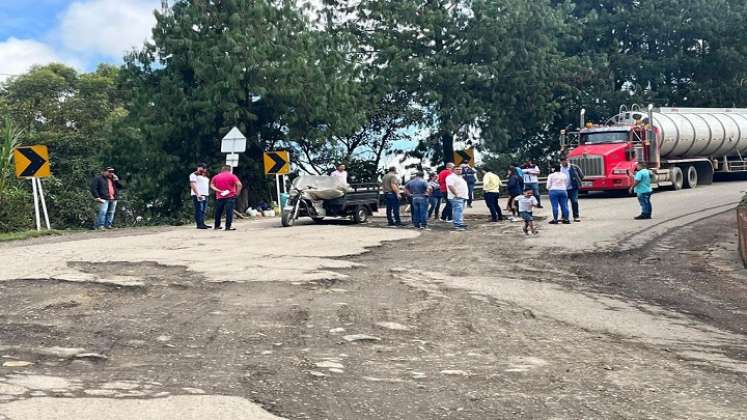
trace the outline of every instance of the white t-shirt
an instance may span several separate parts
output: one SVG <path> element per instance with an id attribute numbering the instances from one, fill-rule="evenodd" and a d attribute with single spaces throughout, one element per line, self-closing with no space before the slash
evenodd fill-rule
<path id="1" fill-rule="evenodd" d="M 347 171 L 343 171 L 335 170 L 329 175 L 335 177 L 336 177 L 340 179 L 346 183 L 348 182 L 348 175 Z"/>
<path id="2" fill-rule="evenodd" d="M 564 191 L 568 189 L 569 178 L 565 174 L 561 172 L 553 172 L 548 176 L 547 181 L 547 190 L 564 190 Z"/>
<path id="3" fill-rule="evenodd" d="M 462 176 L 453 173 L 446 178 L 446 182 L 448 193 L 448 198 L 451 199 L 457 198 L 468 199 L 468 187 L 467 183 Z M 452 191 L 452 187 L 457 191 L 456 195 Z"/>
<path id="4" fill-rule="evenodd" d="M 189 177 L 190 185 L 190 193 L 193 197 L 195 194 L 194 190 L 191 187 L 191 183 L 196 182 L 196 188 L 200 196 L 209 196 L 209 178 L 201 175 L 196 175 L 195 173 L 191 173 Z"/>
<path id="5" fill-rule="evenodd" d="M 538 176 L 540 173 L 539 167 L 535 165 L 535 166 L 523 169 L 524 175 L 523 177 L 525 185 L 527 183 L 538 183 Z"/>
<path id="6" fill-rule="evenodd" d="M 517 203 L 519 212 L 531 212 L 533 207 L 538 204 L 537 200 L 534 196 L 528 197 L 522 195 L 515 198 L 514 201 Z"/>

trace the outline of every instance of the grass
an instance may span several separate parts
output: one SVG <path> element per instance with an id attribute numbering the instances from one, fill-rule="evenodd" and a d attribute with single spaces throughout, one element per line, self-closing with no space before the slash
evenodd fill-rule
<path id="1" fill-rule="evenodd" d="M 39 231 L 33 230 L 25 230 L 23 231 L 12 232 L 4 233 L 0 233 L 0 242 L 24 240 L 38 237 L 49 236 L 54 236 L 61 235 L 63 232 L 56 230 L 43 230 Z"/>

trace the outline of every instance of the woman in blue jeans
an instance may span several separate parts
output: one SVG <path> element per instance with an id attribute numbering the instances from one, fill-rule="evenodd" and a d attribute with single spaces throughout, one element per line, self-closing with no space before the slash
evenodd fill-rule
<path id="1" fill-rule="evenodd" d="M 553 168 L 553 172 L 547 177 L 547 188 L 552 207 L 553 219 L 549 224 L 558 224 L 558 208 L 559 206 L 562 217 L 562 224 L 570 224 L 569 218 L 568 199 L 567 187 L 570 181 L 566 175 L 555 168 Z"/>

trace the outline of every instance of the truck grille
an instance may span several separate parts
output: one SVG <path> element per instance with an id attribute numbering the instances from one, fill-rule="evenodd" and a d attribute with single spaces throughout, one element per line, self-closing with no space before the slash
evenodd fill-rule
<path id="1" fill-rule="evenodd" d="M 599 156 L 589 155 L 590 156 L 574 157 L 569 159 L 571 163 L 576 165 L 580 167 L 586 177 L 600 177 L 605 175 L 603 156 Z"/>

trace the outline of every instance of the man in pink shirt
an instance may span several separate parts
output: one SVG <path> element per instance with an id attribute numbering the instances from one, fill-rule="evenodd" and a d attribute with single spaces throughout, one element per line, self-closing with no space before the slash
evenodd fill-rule
<path id="1" fill-rule="evenodd" d="M 232 173 L 230 166 L 224 166 L 219 174 L 213 177 L 210 184 L 210 189 L 215 191 L 216 204 L 214 229 L 220 229 L 221 219 L 224 209 L 226 214 L 226 231 L 234 230 L 236 229 L 231 227 L 233 218 L 233 213 L 235 204 L 235 200 L 242 188 L 242 184 L 238 178 Z"/>

